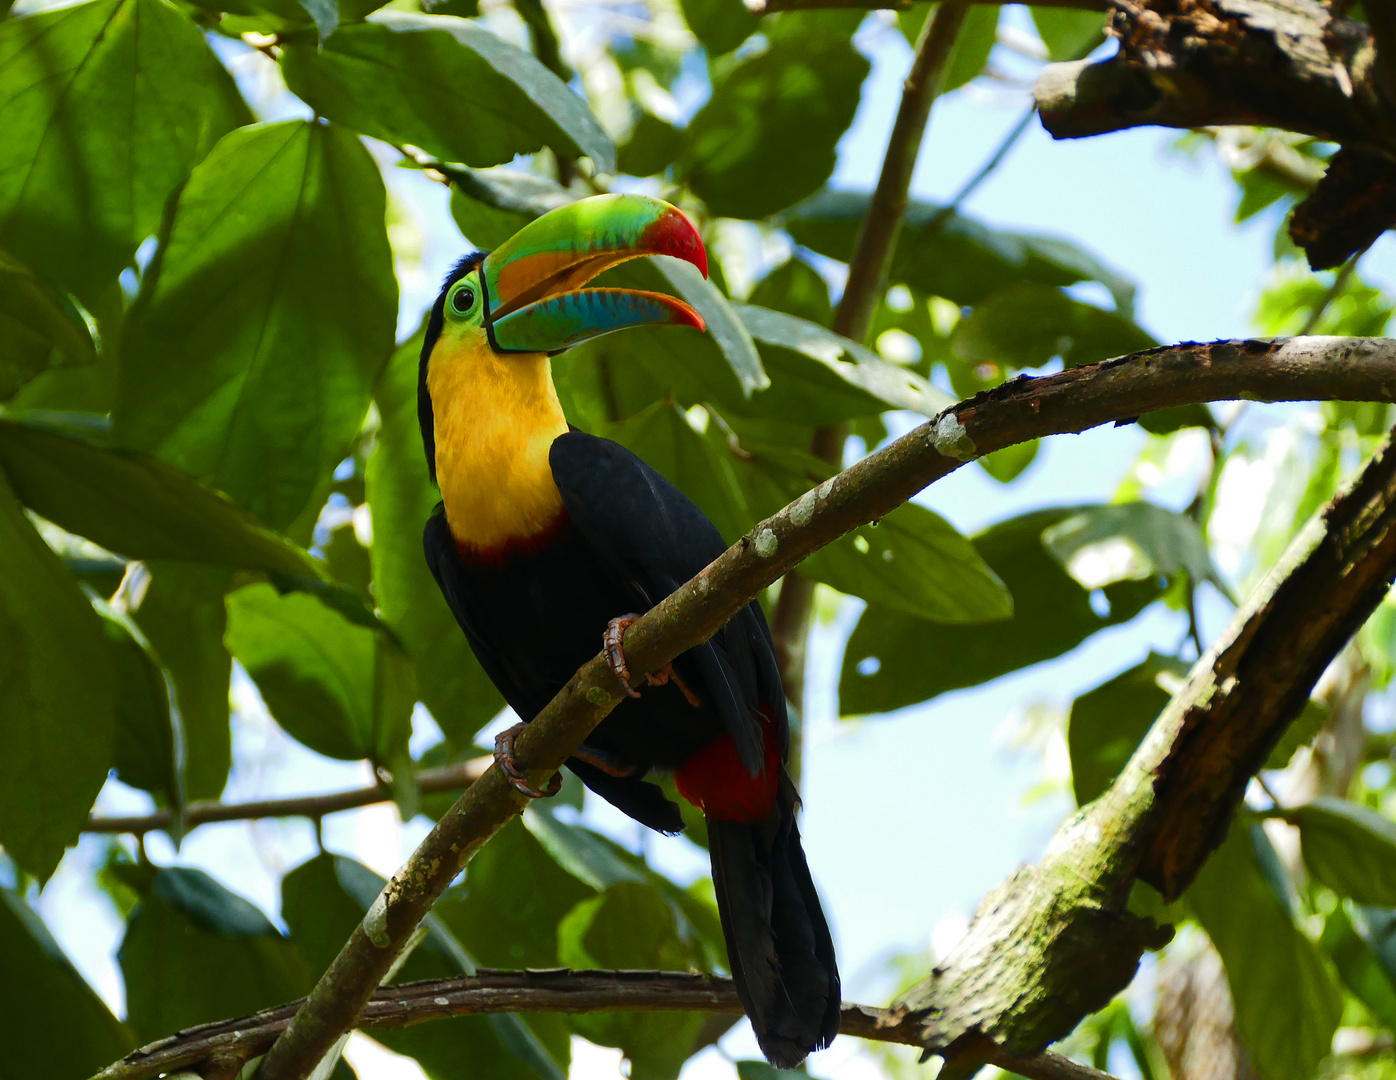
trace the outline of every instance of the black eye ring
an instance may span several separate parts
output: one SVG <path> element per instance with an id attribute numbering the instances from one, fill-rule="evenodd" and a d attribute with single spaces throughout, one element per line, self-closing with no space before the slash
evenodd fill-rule
<path id="1" fill-rule="evenodd" d="M 474 308 L 476 298 L 474 290 L 467 287 L 459 290 L 452 296 L 450 302 L 452 310 L 459 315 L 466 315 Z"/>

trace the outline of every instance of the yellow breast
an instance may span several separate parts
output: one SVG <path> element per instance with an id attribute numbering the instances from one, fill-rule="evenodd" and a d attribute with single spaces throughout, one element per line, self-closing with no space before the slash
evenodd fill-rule
<path id="1" fill-rule="evenodd" d="M 564 508 L 547 457 L 553 440 L 568 430 L 544 354 L 497 355 L 481 337 L 477 340 L 441 339 L 432 353 L 427 380 L 433 408 L 437 476 L 449 529 L 458 542 L 484 551 L 538 536 L 556 523 Z"/>

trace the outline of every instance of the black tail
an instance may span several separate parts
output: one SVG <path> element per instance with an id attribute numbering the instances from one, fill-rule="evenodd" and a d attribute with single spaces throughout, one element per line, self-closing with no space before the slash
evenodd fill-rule
<path id="1" fill-rule="evenodd" d="M 764 821 L 748 824 L 708 819 L 708 830 L 714 882 L 734 983 L 764 1055 L 777 1068 L 796 1068 L 811 1051 L 827 1047 L 838 1032 L 840 1020 L 840 983 L 831 937 L 808 869 L 795 820 L 796 794 L 784 771 L 775 807 Z"/>

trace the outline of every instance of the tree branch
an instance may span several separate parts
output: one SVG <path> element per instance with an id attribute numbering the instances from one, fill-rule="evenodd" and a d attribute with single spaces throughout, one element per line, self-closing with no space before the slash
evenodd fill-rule
<path id="1" fill-rule="evenodd" d="M 187 830 L 209 823 L 281 817 L 304 817 L 317 819 L 332 813 L 393 800 L 392 792 L 382 783 L 353 790 L 319 795 L 301 796 L 228 804 L 217 801 L 197 801 L 188 805 L 183 824 Z M 439 768 L 422 770 L 416 776 L 417 785 L 422 795 L 462 789 L 477 781 L 493 760 L 487 756 Z M 148 815 L 119 817 L 92 816 L 82 831 L 90 833 L 129 833 L 137 835 L 171 828 L 172 816 L 169 810 L 160 810 Z"/>
<path id="2" fill-rule="evenodd" d="M 774 14 L 782 11 L 842 8 L 906 10 L 912 6 L 912 0 L 747 0 L 748 9 L 758 15 Z M 1108 10 L 1108 0 L 1037 0 L 1035 6 L 1055 7 L 1104 11 Z M 971 0 L 971 2 L 993 5 L 1001 5 L 1011 0 Z"/>
<path id="3" fill-rule="evenodd" d="M 1396 455 L 1391 434 L 1354 483 L 1305 526 L 1211 650 L 1204 654 L 1109 790 L 1061 826 L 1039 868 L 1022 868 L 985 898 L 963 942 L 896 1006 L 920 1020 L 925 1045 L 953 1059 L 988 1038 L 1017 1053 L 1047 1045 L 1071 1031 L 1081 1017 L 1102 1007 L 1132 980 L 1144 948 L 1159 948 L 1173 933 L 1128 909 L 1134 885 L 1145 882 L 1169 902 L 1179 897 L 1226 835 L 1249 782 L 1307 701 L 1319 677 L 1378 605 L 1396 575 Z"/>
<path id="4" fill-rule="evenodd" d="M 366 1006 L 358 1026 L 397 1028 L 457 1016 L 507 1012 L 557 1012 L 571 1014 L 628 1010 L 673 1010 L 741 1014 L 742 1008 L 730 979 L 685 972 L 627 971 L 544 971 L 510 972 L 483 970 L 475 976 L 401 984 L 379 989 Z M 249 1016 L 192 1028 L 138 1050 L 98 1074 L 93 1080 L 148 1080 L 214 1060 L 222 1067 L 237 1065 L 265 1052 L 302 1002 L 295 1002 Z M 1113 1080 L 1106 1074 L 1059 1054 L 1047 1052 L 1019 1057 L 994 1049 L 985 1061 L 1035 1080 Z M 916 1028 L 884 1010 L 845 1002 L 842 1009 L 841 1033 L 870 1040 L 919 1046 Z"/>
<path id="5" fill-rule="evenodd" d="M 658 670 L 682 652 L 708 639 L 764 588 L 816 550 L 856 527 L 886 514 L 926 486 L 973 458 L 1020 442 L 1131 419 L 1157 409 L 1218 399 L 1396 401 L 1396 341 L 1387 339 L 1303 338 L 1286 340 L 1225 342 L 1165 347 L 1036 379 L 1019 378 L 961 403 L 827 481 L 761 523 L 696 576 L 641 617 L 627 632 L 627 658 L 637 670 Z M 350 1029 L 419 922 L 476 851 L 528 802 L 494 764 L 460 798 L 387 885 L 263 1062 L 262 1080 L 301 1080 L 341 1034 Z M 580 743 L 625 695 L 600 653 L 580 669 L 517 738 L 515 759 L 541 787 Z"/>

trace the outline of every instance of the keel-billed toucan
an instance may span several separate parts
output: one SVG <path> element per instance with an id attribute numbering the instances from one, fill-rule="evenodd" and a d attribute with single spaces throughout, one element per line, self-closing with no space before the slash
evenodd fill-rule
<path id="1" fill-rule="evenodd" d="M 646 255 L 674 255 L 706 272 L 706 254 L 695 228 L 679 210 L 657 199 L 609 194 L 549 211 L 491 253 L 467 256 L 450 274 L 431 311 L 420 359 L 419 412 L 428 465 L 443 499 L 424 529 L 427 561 L 484 670 L 524 723 L 534 717 L 605 642 L 614 669 L 628 680 L 621 644 L 627 615 L 648 610 L 725 550 L 723 539 L 700 510 L 652 468 L 616 443 L 569 428 L 551 378 L 550 357 L 578 343 L 627 327 L 665 323 L 703 330 L 703 319 L 682 301 L 657 293 L 583 287 L 615 264 Z M 787 711 L 770 632 L 759 606 L 752 602 L 708 642 L 686 652 L 610 713 L 567 764 L 587 787 L 645 825 L 668 834 L 684 828 L 678 808 L 646 774 L 672 771 L 678 791 L 707 817 L 714 882 L 734 981 L 765 1055 L 777 1066 L 793 1067 L 838 1033 L 840 988 L 831 937 L 808 870 L 795 819 L 798 796 L 782 765 L 788 753 Z M 512 764 L 510 739 L 502 737 L 497 754 L 520 790 L 536 794 Z"/>

